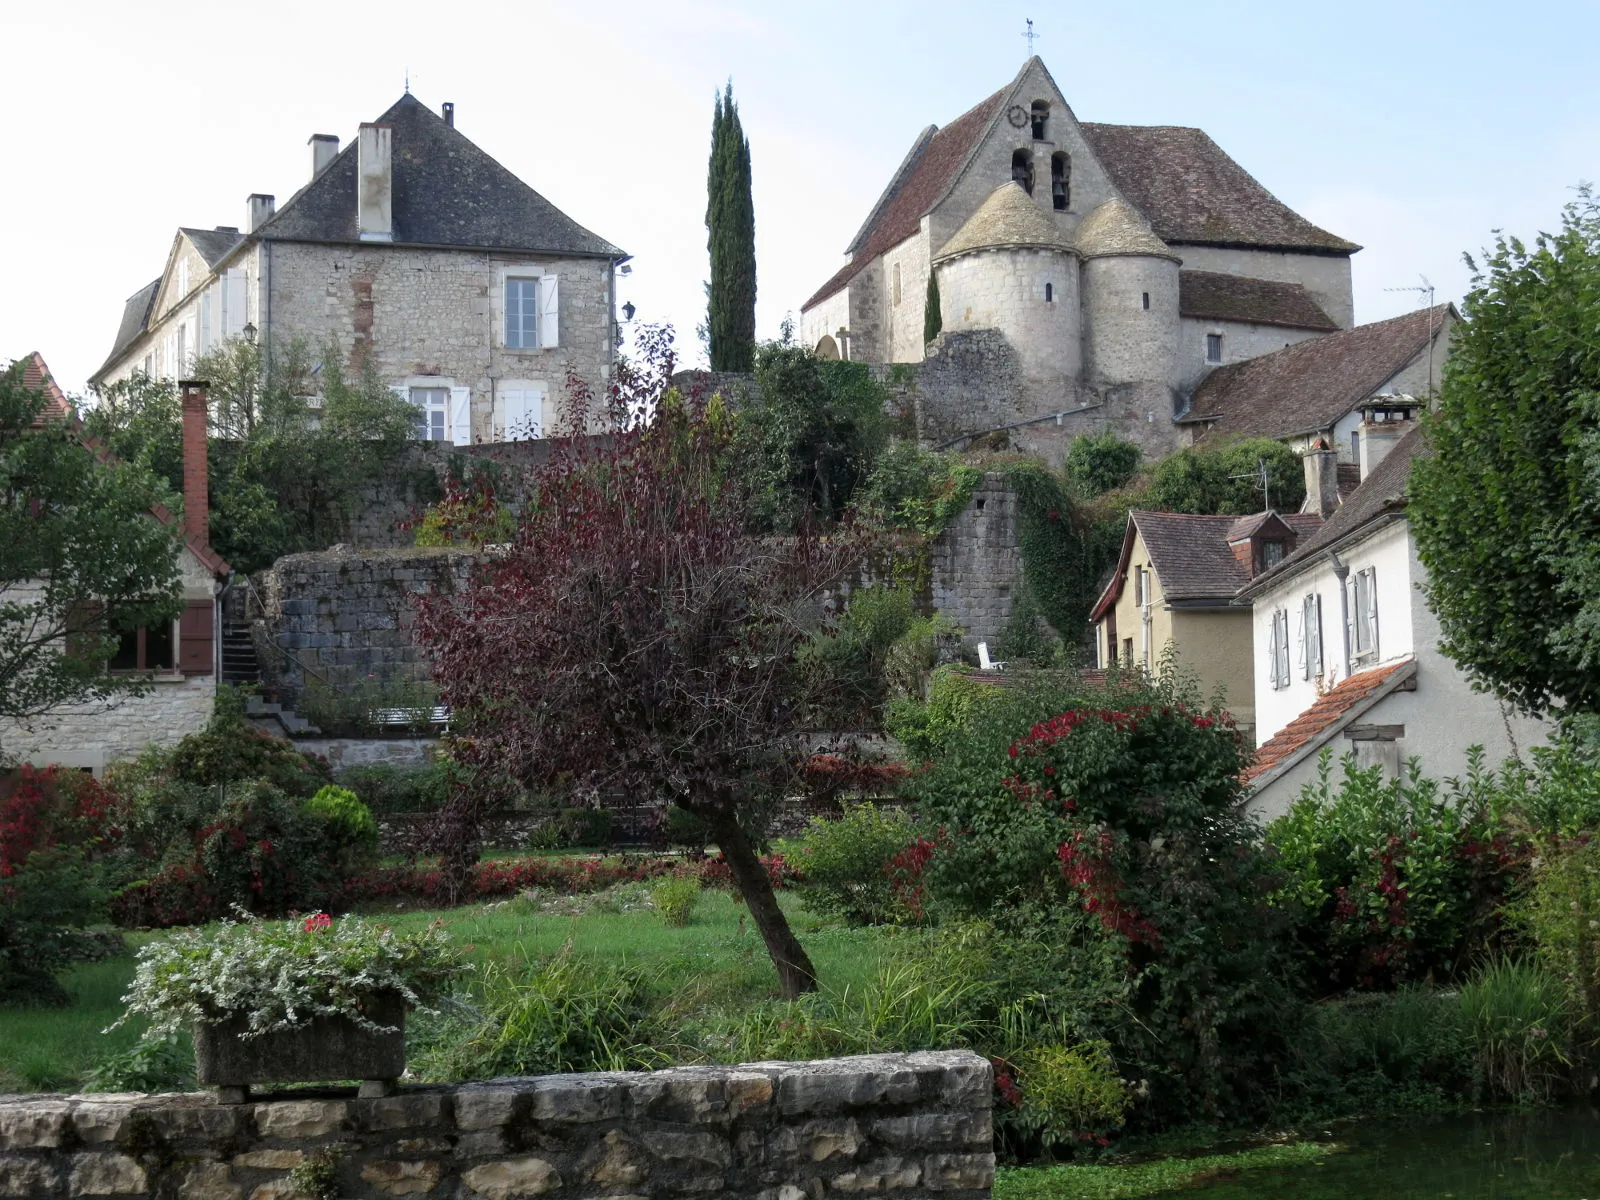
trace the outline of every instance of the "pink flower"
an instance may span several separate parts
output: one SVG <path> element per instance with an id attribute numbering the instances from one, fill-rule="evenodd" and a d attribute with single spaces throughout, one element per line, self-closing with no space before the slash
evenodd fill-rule
<path id="1" fill-rule="evenodd" d="M 325 913 L 317 913 L 305 919 L 303 927 L 306 932 L 314 932 L 329 928 L 333 925 L 331 917 Z"/>

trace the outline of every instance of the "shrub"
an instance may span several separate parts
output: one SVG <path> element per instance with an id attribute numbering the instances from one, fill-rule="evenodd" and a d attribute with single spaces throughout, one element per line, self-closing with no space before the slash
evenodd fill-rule
<path id="1" fill-rule="evenodd" d="M 891 872 L 891 860 L 916 838 L 916 828 L 905 811 L 866 803 L 849 806 L 841 818 L 811 820 L 797 864 L 805 879 L 800 891 L 808 908 L 859 925 L 884 924 L 905 915 Z"/>
<path id="2" fill-rule="evenodd" d="M 373 814 L 381 815 L 432 812 L 445 806 L 457 768 L 449 758 L 440 757 L 422 766 L 405 767 L 388 764 L 361 765 L 344 768 L 337 774 L 337 783 L 353 791 Z"/>
<path id="3" fill-rule="evenodd" d="M 1458 997 L 1458 1018 L 1476 1061 L 1478 1079 L 1487 1098 L 1511 1101 L 1547 1101 L 1569 1068 L 1569 1031 L 1575 1005 L 1562 980 L 1537 963 L 1503 959 L 1484 966 L 1461 986 Z"/>
<path id="4" fill-rule="evenodd" d="M 307 798 L 333 779 L 326 760 L 299 752 L 289 741 L 271 736 L 222 708 L 204 731 L 186 736 L 169 751 L 152 754 L 157 763 L 164 761 L 173 778 L 205 787 L 248 781 L 266 781 L 290 797 Z"/>
<path id="5" fill-rule="evenodd" d="M 1538 958 L 1548 972 L 1561 981 L 1575 1009 L 1587 1050 L 1600 1038 L 1600 841 L 1586 840 L 1555 844 L 1534 866 L 1532 886 L 1518 916 L 1536 942 Z"/>
<path id="6" fill-rule="evenodd" d="M 670 805 L 666 811 L 664 829 L 667 845 L 703 851 L 711 839 L 709 828 L 697 817 L 676 805 Z"/>
<path id="7" fill-rule="evenodd" d="M 1311 1017 L 1296 1060 L 1289 1073 L 1301 1100 L 1318 1113 L 1380 1113 L 1388 1111 L 1433 1110 L 1449 1103 L 1472 1086 L 1473 1057 L 1450 996 L 1432 987 L 1406 985 L 1392 993 L 1363 993 L 1311 1006 Z"/>
<path id="8" fill-rule="evenodd" d="M 531 846 L 538 849 L 605 848 L 611 844 L 613 821 L 612 813 L 606 809 L 582 807 L 569 807 L 560 810 L 555 816 L 535 830 L 529 840 Z"/>
<path id="9" fill-rule="evenodd" d="M 982 701 L 998 698 L 996 690 L 973 680 L 964 668 L 946 664 L 934 670 L 929 678 L 926 702 L 905 698 L 895 701 L 887 711 L 886 728 L 900 742 L 913 760 L 921 760 L 936 756 L 943 750 L 948 740 L 956 736 Z"/>
<path id="10" fill-rule="evenodd" d="M 35 852 L 62 846 L 80 847 L 93 854 L 115 846 L 120 836 L 123 817 L 121 800 L 94 778 L 82 772 L 50 767 L 41 769 L 25 764 L 0 776 L 0 877 L 10 876 Z"/>
<path id="11" fill-rule="evenodd" d="M 677 928 L 686 927 L 690 922 L 701 895 L 702 883 L 696 875 L 675 875 L 664 878 L 651 889 L 651 899 L 666 925 Z"/>
<path id="12" fill-rule="evenodd" d="M 103 943 L 81 929 L 103 910 L 104 898 L 95 873 L 79 848 L 62 847 L 33 851 L 26 860 L 0 876 L 0 1005 L 62 1005 L 69 999 L 55 978 L 56 972 L 74 962 L 102 956 Z"/>
<path id="13" fill-rule="evenodd" d="M 1011 1089 L 1000 1087 L 1002 1105 L 997 1115 L 997 1134 L 1001 1142 L 1018 1158 L 1031 1158 L 1040 1151 L 1050 1152 L 1084 1141 L 1107 1142 L 1107 1134 L 1122 1126 L 1133 1096 L 1119 1074 L 1107 1043 L 1091 1042 L 1078 1045 L 1040 1044 L 1027 1047 L 1014 1058 L 997 1063 L 997 1081 L 1010 1074 L 1016 1098 L 1007 1106 Z"/>
<path id="14" fill-rule="evenodd" d="M 323 787 L 301 806 L 303 813 L 321 823 L 329 848 L 329 855 L 341 869 L 341 874 L 374 855 L 379 845 L 379 828 L 371 812 L 351 790 L 331 784 Z"/>
<path id="15" fill-rule="evenodd" d="M 1123 487 L 1133 479 L 1140 467 L 1142 455 L 1138 445 L 1119 438 L 1113 431 L 1107 429 L 1098 434 L 1086 434 L 1073 439 L 1068 449 L 1066 468 L 1068 477 L 1083 495 L 1092 497 Z"/>
<path id="16" fill-rule="evenodd" d="M 192 1050 L 177 1035 L 154 1039 L 142 1039 L 129 1048 L 108 1055 L 90 1071 L 85 1081 L 85 1090 L 91 1092 L 169 1092 L 189 1090 L 194 1081 L 195 1064 Z"/>

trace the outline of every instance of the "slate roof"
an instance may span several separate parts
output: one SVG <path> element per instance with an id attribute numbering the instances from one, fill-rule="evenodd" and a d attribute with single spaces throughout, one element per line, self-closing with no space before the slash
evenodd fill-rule
<path id="1" fill-rule="evenodd" d="M 852 259 L 801 306 L 806 310 L 837 292 L 877 257 L 919 230 L 921 218 L 943 194 L 991 122 L 1014 84 L 1009 84 L 934 133 L 923 132 L 851 246 Z"/>
<path id="2" fill-rule="evenodd" d="M 199 252 L 209 268 L 214 269 L 219 263 L 245 236 L 235 227 L 218 227 L 214 229 L 203 229 L 180 227 L 180 232 L 186 236 Z"/>
<path id="3" fill-rule="evenodd" d="M 1281 438 L 1326 429 L 1372 396 L 1378 388 L 1425 350 L 1431 334 L 1437 336 L 1456 315 L 1451 305 L 1447 304 L 1336 332 L 1212 371 L 1196 389 L 1182 422 L 1210 421 L 1212 435 L 1229 437 L 1262 436 Z"/>
<path id="4" fill-rule="evenodd" d="M 1418 425 L 1405 434 L 1362 482 L 1318 529 L 1282 561 L 1250 582 L 1248 593 L 1253 595 L 1275 582 L 1297 573 L 1306 563 L 1376 520 L 1402 512 L 1406 503 L 1406 493 L 1413 463 L 1418 456 L 1430 452 L 1423 431 Z"/>
<path id="5" fill-rule="evenodd" d="M 1123 200 L 1114 198 L 1099 205 L 1084 217 L 1078 226 L 1075 235 L 1080 253 L 1086 258 L 1116 255 L 1141 255 L 1178 258 L 1153 232 L 1147 223 Z"/>
<path id="6" fill-rule="evenodd" d="M 113 348 L 97 373 L 106 371 L 113 363 L 147 328 L 150 315 L 161 281 L 159 277 L 137 291 L 127 299 Z"/>
<path id="7" fill-rule="evenodd" d="M 1206 133 L 1194 127 L 1140 126 L 1085 123 L 1081 126 L 1095 153 L 1119 191 L 1149 220 L 1156 234 L 1169 244 L 1182 243 L 1320 252 L 1347 256 L 1361 247 L 1312 224 L 1277 199 L 1224 152 Z"/>
<path id="8" fill-rule="evenodd" d="M 1246 322 L 1328 332 L 1336 331 L 1339 327 L 1300 284 L 1270 281 L 1208 271 L 1182 270 L 1180 274 L 1180 316 L 1194 318 Z"/>
<path id="9" fill-rule="evenodd" d="M 407 93 L 378 119 L 392 127 L 392 216 L 395 244 L 494 249 L 617 259 L 628 257 L 620 249 L 576 223 L 415 98 Z M 347 244 L 359 240 L 357 206 L 358 142 L 353 142 L 254 233 L 263 239 Z"/>
<path id="10" fill-rule="evenodd" d="M 1280 773 L 1309 754 L 1318 751 L 1322 745 L 1368 708 L 1415 674 L 1415 660 L 1406 659 L 1395 663 L 1354 674 L 1339 682 L 1288 725 L 1257 748 L 1254 761 L 1243 774 L 1244 783 L 1254 783 L 1268 773 Z"/>
<path id="11" fill-rule="evenodd" d="M 934 257 L 937 262 L 975 250 L 1012 246 L 1044 247 L 1071 250 L 1072 243 L 1017 182 L 1009 180 L 994 191 Z"/>

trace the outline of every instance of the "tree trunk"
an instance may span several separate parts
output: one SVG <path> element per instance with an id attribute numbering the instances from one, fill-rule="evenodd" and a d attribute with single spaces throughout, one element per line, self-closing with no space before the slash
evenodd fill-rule
<path id="1" fill-rule="evenodd" d="M 792 931 L 778 902 L 769 876 L 747 836 L 732 816 L 718 818 L 712 826 L 712 833 L 729 864 L 734 883 L 748 907 L 776 968 L 785 999 L 793 999 L 803 993 L 818 990 L 814 966 Z"/>

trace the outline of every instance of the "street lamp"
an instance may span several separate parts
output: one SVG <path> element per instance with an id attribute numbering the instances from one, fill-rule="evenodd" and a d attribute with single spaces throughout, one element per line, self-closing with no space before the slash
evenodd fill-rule
<path id="1" fill-rule="evenodd" d="M 257 332 L 256 326 L 252 323 L 247 322 L 243 327 L 242 333 L 247 343 L 254 345 L 256 340 Z"/>

